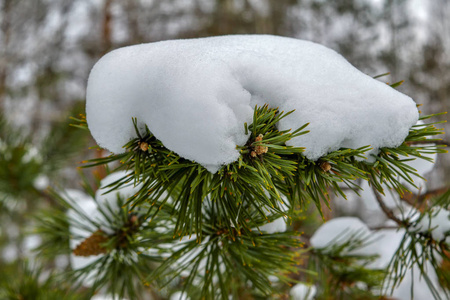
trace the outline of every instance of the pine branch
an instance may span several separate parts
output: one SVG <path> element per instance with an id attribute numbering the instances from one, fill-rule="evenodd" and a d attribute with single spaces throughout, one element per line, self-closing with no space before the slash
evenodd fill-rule
<path id="1" fill-rule="evenodd" d="M 234 228 L 229 231 L 225 225 L 227 221 L 219 214 L 220 208 L 218 204 L 210 201 L 204 213 L 206 217 L 202 243 L 194 236 L 189 239 L 187 235 L 170 247 L 175 250 L 172 255 L 149 276 L 148 281 L 161 280 L 165 281 L 162 287 L 168 285 L 171 281 L 180 276 L 184 278 L 184 285 L 188 294 L 193 294 L 197 286 L 199 294 L 198 298 L 210 299 L 215 298 L 228 299 L 228 295 L 236 288 L 247 286 L 248 282 L 252 282 L 252 288 L 266 297 L 280 291 L 270 283 L 270 276 L 274 276 L 283 282 L 289 282 L 293 281 L 287 274 L 299 272 L 296 263 L 296 256 L 300 254 L 299 249 L 303 244 L 291 233 L 277 233 L 271 234 L 254 232 L 248 233 Z M 261 219 L 255 224 L 248 220 L 252 227 L 256 227 L 265 220 Z M 258 219 L 256 214 L 253 219 Z"/>
<path id="2" fill-rule="evenodd" d="M 77 199 L 73 199 L 65 195 L 60 195 L 53 191 L 53 195 L 61 207 L 70 210 L 69 217 L 63 218 L 67 212 L 61 209 L 50 214 L 38 224 L 36 232 L 43 237 L 43 242 L 38 251 L 50 252 L 63 246 L 63 254 L 72 251 L 73 256 L 98 257 L 83 268 L 76 269 L 64 274 L 67 278 L 71 278 L 73 286 L 76 287 L 93 279 L 91 293 L 105 288 L 108 292 L 121 297 L 128 297 L 132 299 L 142 299 L 145 286 L 141 283 L 147 275 L 170 254 L 170 249 L 166 249 L 162 246 L 173 241 L 168 226 L 173 223 L 173 219 L 165 211 L 159 214 L 155 222 L 149 223 L 142 206 L 140 210 L 132 211 L 123 198 L 115 195 L 110 196 L 111 201 L 98 206 L 98 212 L 93 214 L 85 211 L 78 203 Z M 81 241 L 75 249 L 67 249 L 69 237 Z M 87 232 L 86 236 L 77 236 L 69 234 L 69 223 L 71 232 Z M 49 229 L 58 227 L 63 219 L 65 223 L 63 231 Z"/>
<path id="3" fill-rule="evenodd" d="M 413 194 L 415 193 L 405 193 L 404 195 L 400 196 L 400 199 L 405 202 L 409 205 L 416 208 L 418 211 L 425 212 L 428 207 L 428 200 L 435 197 L 442 195 L 449 191 L 449 187 L 442 187 L 444 188 L 440 188 L 428 191 L 425 193 Z"/>
<path id="4" fill-rule="evenodd" d="M 58 255 L 66 255 L 71 252 L 69 244 L 70 238 L 69 225 L 70 227 L 69 221 L 64 211 L 60 209 L 54 208 L 39 212 L 34 216 L 34 220 L 36 223 L 33 232 L 41 237 L 41 244 L 34 250 L 41 259 L 52 260 Z"/>
<path id="5" fill-rule="evenodd" d="M 283 272 L 295 272 L 292 250 L 299 247 L 299 240 L 288 234 L 257 234 L 261 226 L 280 217 L 293 218 L 295 208 L 304 208 L 311 200 L 322 214 L 322 202 L 329 206 L 329 190 L 346 198 L 342 184 L 357 193 L 360 187 L 355 183 L 355 179 L 369 180 L 379 204 L 386 215 L 402 227 L 408 228 L 411 224 L 396 217 L 383 201 L 381 194 L 385 186 L 403 195 L 407 190 L 402 183 L 406 181 L 414 186 L 413 176 L 421 176 L 407 164 L 412 159 L 431 160 L 423 154 L 447 152 L 430 137 L 443 133 L 432 124 L 413 126 L 404 142 L 397 148 L 381 148 L 379 154 L 373 156 L 374 163 L 366 162 L 364 154 L 372 148 L 368 146 L 357 149 L 340 149 L 324 156 L 317 161 L 311 161 L 302 155 L 303 148 L 285 145 L 291 138 L 308 133 L 304 130 L 307 124 L 293 131 L 279 131 L 276 126 L 279 120 L 290 114 L 266 106 L 255 108 L 252 125 L 244 124 L 244 131 L 250 135 L 246 144 L 237 146 L 241 156 L 237 161 L 223 167 L 213 175 L 198 163 L 184 159 L 166 148 L 151 132 L 148 127 L 139 125 L 137 120 L 133 119 L 136 137 L 125 145 L 125 153 L 89 161 L 85 167 L 105 165 L 115 162 L 121 162 L 120 168 L 131 171 L 106 187 L 106 193 L 112 193 L 127 185 L 140 186 L 139 191 L 128 199 L 124 199 L 129 210 L 145 208 L 143 218 L 155 226 L 160 223 L 161 216 L 174 225 L 168 234 L 171 240 L 166 240 L 153 258 L 161 259 L 147 280 L 152 283 L 157 280 L 162 288 L 175 278 L 186 273 L 184 284 L 189 294 L 207 298 L 217 297 L 225 299 L 231 293 L 237 293 L 234 287 L 245 288 L 247 282 L 252 282 L 253 289 L 262 295 L 272 294 L 277 291 L 270 284 L 269 275 L 274 275 L 284 282 L 291 282 L 289 276 L 279 275 Z M 85 274 L 97 268 L 109 270 L 105 259 L 99 259 L 94 265 L 79 272 Z M 352 274 L 354 279 L 369 274 L 365 270 L 355 268 Z M 102 246 L 117 250 L 117 240 L 111 238 Z M 200 288 L 191 288 L 194 282 L 203 282 Z M 98 287 L 106 283 L 106 279 L 99 279 Z M 402 270 L 396 273 L 398 278 L 405 275 Z M 176 243 L 171 238 L 180 238 L 181 242 Z M 113 268 L 127 268 L 116 264 Z M 109 250 L 105 256 L 111 255 L 114 251 Z M 354 294 L 362 291 L 350 289 Z"/>
<path id="6" fill-rule="evenodd" d="M 202 200 L 208 198 L 215 202 L 223 198 L 227 204 L 222 207 L 222 212 L 229 220 L 228 231 L 232 226 L 250 232 L 244 220 L 245 214 L 238 215 L 239 205 L 244 201 L 252 205 L 261 215 L 266 216 L 261 207 L 270 211 L 281 212 L 278 207 L 288 198 L 291 207 L 298 205 L 302 206 L 306 201 L 312 200 L 322 214 L 321 201 L 329 207 L 329 189 L 345 198 L 346 196 L 339 183 L 343 183 L 357 193 L 360 188 L 353 181 L 358 178 L 368 180 L 379 192 L 383 193 L 383 183 L 394 189 L 401 195 L 408 191 L 399 180 L 404 180 L 414 186 L 412 175 L 419 176 L 407 163 L 411 159 L 430 159 L 424 153 L 441 153 L 446 151 L 433 144 L 434 140 L 427 137 L 443 133 L 433 125 L 438 123 L 413 126 L 403 144 L 396 148 L 381 148 L 373 164 L 364 162 L 364 153 L 369 150 L 369 146 L 356 149 L 341 149 L 328 154 L 316 162 L 310 161 L 300 154 L 304 149 L 286 146 L 286 142 L 292 138 L 307 133 L 304 129 L 307 124 L 294 131 L 278 131 L 276 127 L 277 122 L 290 114 L 266 107 L 256 107 L 251 125 L 244 124 L 244 129 L 251 135 L 246 145 L 238 146 L 241 155 L 237 162 L 223 167 L 215 174 L 210 173 L 197 163 L 182 158 L 166 148 L 153 135 L 146 126 L 144 131 L 140 130 L 136 120 L 133 120 L 137 138 L 123 146 L 128 150 L 122 154 L 91 160 L 85 167 L 104 165 L 118 160 L 125 167 L 135 173 L 110 185 L 110 191 L 130 182 L 141 183 L 142 189 L 127 201 L 134 207 L 147 203 L 153 205 L 149 213 L 153 219 L 170 197 L 175 201 L 174 209 L 181 212 L 177 221 L 175 234 L 179 236 L 197 234 L 198 239 L 202 240 Z M 409 143 L 427 141 L 427 144 L 413 146 Z M 431 115 L 420 119 L 428 119 Z"/>
<path id="7" fill-rule="evenodd" d="M 441 264 L 441 258 L 448 262 L 449 258 L 446 254 L 449 249 L 447 244 L 443 241 L 439 242 L 432 239 L 431 235 L 414 229 L 415 225 L 426 215 L 422 213 L 418 220 L 412 224 L 407 230 L 400 244 L 387 269 L 390 276 L 385 278 L 384 286 L 386 291 L 390 290 L 392 291 L 401 283 L 407 272 L 411 272 L 411 270 L 414 266 L 418 268 L 420 275 L 426 282 L 435 300 L 436 299 L 442 299 L 437 287 L 433 284 L 428 275 L 429 267 L 433 268 L 439 277 L 445 279 L 440 268 Z M 446 297 L 450 296 L 448 291 L 443 291 Z M 446 282 L 444 285 L 450 284 L 450 282 Z"/>
<path id="8" fill-rule="evenodd" d="M 320 299 L 379 299 L 379 296 L 373 295 L 372 289 L 380 287 L 380 283 L 386 275 L 386 270 L 368 268 L 365 266 L 375 260 L 378 256 L 374 255 L 355 254 L 361 249 L 368 246 L 372 241 L 360 232 L 357 232 L 350 237 L 347 233 L 336 237 L 326 248 L 320 249 L 313 249 L 309 261 L 309 266 L 310 270 L 315 271 L 319 276 L 312 276 L 312 280 L 318 282 L 320 294 L 316 297 Z M 366 288 L 363 288 L 361 283 L 365 284 Z"/>
<path id="9" fill-rule="evenodd" d="M 72 300 L 86 300 L 90 299 L 90 295 L 85 291 L 75 289 L 70 282 L 64 281 L 53 273 L 48 274 L 48 272 L 41 266 L 22 262 L 6 266 L 2 266 L 2 275 L 0 275 L 0 298 L 9 300 L 24 299 L 51 300 L 57 300 L 61 299 Z M 3 275 L 11 275 L 9 276 L 3 277 Z"/>
<path id="10" fill-rule="evenodd" d="M 287 141 L 294 137 L 307 133 L 304 129 L 306 125 L 292 132 L 286 131 L 277 131 L 276 126 L 277 122 L 290 113 L 280 113 L 265 106 L 255 110 L 254 120 L 257 124 L 245 125 L 246 130 L 252 133 L 247 144 L 238 148 L 242 155 L 237 162 L 224 167 L 215 174 L 210 173 L 197 163 L 189 161 L 180 157 L 163 146 L 152 134 L 146 126 L 144 134 L 138 129 L 137 120 L 133 120 L 137 138 L 124 145 L 128 151 L 122 154 L 100 159 L 91 160 L 87 167 L 105 164 L 115 161 L 120 161 L 129 169 L 135 170 L 133 175 L 122 179 L 110 185 L 111 191 L 129 182 L 142 183 L 142 188 L 135 196 L 130 198 L 129 202 L 134 207 L 150 201 L 152 208 L 148 213 L 153 219 L 170 197 L 175 201 L 174 210 L 180 211 L 175 230 L 175 235 L 197 234 L 198 239 L 202 239 L 202 201 L 206 198 L 222 203 L 224 198 L 226 205 L 222 205 L 222 212 L 230 222 L 226 225 L 230 231 L 232 225 L 249 233 L 250 229 L 244 220 L 246 213 L 238 214 L 239 207 L 244 201 L 255 207 L 262 217 L 266 217 L 263 208 L 269 211 L 281 212 L 279 207 L 284 201 L 281 196 L 284 189 L 284 178 L 293 175 L 297 164 L 297 154 L 301 153 L 304 149 L 284 145 Z M 265 151 L 252 156 L 255 149 L 265 149 Z M 161 196 L 166 193 L 166 197 Z"/>
<path id="11" fill-rule="evenodd" d="M 401 196 L 408 191 L 400 181 L 404 181 L 416 187 L 412 178 L 412 176 L 423 178 L 417 171 L 408 165 L 408 161 L 416 159 L 423 159 L 428 161 L 432 161 L 432 159 L 422 154 L 443 153 L 447 153 L 447 150 L 441 148 L 444 145 L 437 145 L 433 143 L 440 140 L 438 139 L 429 138 L 443 133 L 443 129 L 439 129 L 433 126 L 444 122 L 435 122 L 435 123 L 415 125 L 411 128 L 409 134 L 401 145 L 396 148 L 381 148 L 379 154 L 372 156 L 375 160 L 375 164 L 364 164 L 359 166 L 370 174 L 370 182 L 380 193 L 384 193 L 383 188 L 383 184 L 387 185 L 390 189 L 395 189 L 397 193 Z M 419 120 L 425 120 L 441 114 L 434 114 L 432 115 L 422 116 Z M 423 144 L 412 146 L 416 142 L 424 142 Z"/>
<path id="12" fill-rule="evenodd" d="M 396 217 L 393 211 L 389 209 L 385 203 L 384 202 L 382 197 L 378 191 L 375 187 L 372 187 L 372 190 L 379 205 L 382 210 L 387 217 L 395 222 L 401 227 L 409 226 L 404 222 L 406 222 Z"/>
<path id="13" fill-rule="evenodd" d="M 435 140 L 431 142 L 428 140 L 424 140 L 420 141 L 415 141 L 407 142 L 406 144 L 410 146 L 419 145 L 428 145 L 431 143 L 435 145 L 442 145 L 448 147 L 450 146 L 450 144 L 448 141 L 442 140 Z"/>
<path id="14" fill-rule="evenodd" d="M 393 228 L 404 228 L 406 231 L 401 242 L 388 267 L 388 272 L 390 276 L 385 278 L 385 289 L 393 291 L 396 286 L 400 284 L 407 272 L 411 272 L 412 267 L 417 267 L 421 277 L 423 277 L 435 299 L 441 299 L 439 292 L 428 277 L 427 263 L 437 274 L 440 279 L 444 281 L 444 286 L 450 284 L 448 281 L 448 276 L 443 275 L 440 260 L 448 261 L 449 257 L 446 254 L 448 250 L 448 245 L 445 241 L 445 239 L 440 241 L 434 240 L 431 231 L 436 228 L 430 228 L 428 232 L 424 231 L 421 220 L 427 217 L 431 219 L 434 214 L 433 210 L 427 210 L 422 206 L 418 206 L 417 202 L 411 203 L 421 212 L 419 216 L 415 215 L 410 215 L 409 219 L 402 220 L 395 216 L 392 210 L 387 207 L 378 191 L 372 186 L 373 192 L 382 210 L 388 218 L 396 222 L 399 226 Z M 436 199 L 435 206 L 448 204 L 450 199 L 450 192 L 444 188 L 445 192 L 440 199 Z M 409 200 L 403 200 L 409 203 Z"/>
<path id="15" fill-rule="evenodd" d="M 444 195 L 449 192 L 449 187 L 442 187 L 444 188 L 439 188 L 427 191 L 428 192 L 419 195 L 417 201 L 419 203 L 421 203 L 428 199 Z"/>

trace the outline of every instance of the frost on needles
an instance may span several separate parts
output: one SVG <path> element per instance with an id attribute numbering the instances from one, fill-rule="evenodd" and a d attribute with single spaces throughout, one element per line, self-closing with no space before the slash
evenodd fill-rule
<path id="1" fill-rule="evenodd" d="M 418 112 L 413 99 L 364 74 L 355 68 L 336 52 L 321 45 L 296 39 L 264 35 L 237 35 L 185 40 L 176 40 L 131 46 L 115 50 L 104 56 L 94 67 L 89 77 L 87 93 L 87 122 L 90 130 L 99 145 L 115 153 L 125 152 L 123 146 L 137 136 L 131 118 L 137 118 L 139 127 L 144 135 L 144 124 L 164 146 L 183 158 L 197 162 L 214 174 L 222 166 L 238 160 L 240 154 L 236 146 L 245 146 L 250 134 L 244 130 L 244 123 L 251 124 L 255 106 L 267 105 L 285 112 L 295 110 L 292 114 L 279 121 L 278 130 L 296 129 L 307 123 L 310 133 L 292 138 L 286 145 L 305 148 L 304 155 L 313 161 L 333 151 L 343 148 L 355 149 L 369 145 L 374 148 L 365 155 L 375 154 L 380 147 L 397 147 L 405 140 L 410 128 L 418 121 Z"/>

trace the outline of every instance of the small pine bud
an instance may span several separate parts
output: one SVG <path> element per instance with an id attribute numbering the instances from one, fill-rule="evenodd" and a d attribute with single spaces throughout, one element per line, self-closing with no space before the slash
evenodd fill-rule
<path id="1" fill-rule="evenodd" d="M 326 162 L 323 162 L 319 164 L 320 168 L 325 172 L 327 172 L 331 170 L 331 166 L 330 163 Z"/>
<path id="2" fill-rule="evenodd" d="M 137 216 L 133 214 L 134 215 L 131 215 L 129 219 L 130 221 L 130 223 L 134 224 L 138 223 L 139 220 Z"/>
<path id="3" fill-rule="evenodd" d="M 101 229 L 96 231 L 82 242 L 73 250 L 73 254 L 77 256 L 89 256 L 102 254 L 107 253 L 107 249 L 100 245 L 108 241 L 108 238 Z"/>
<path id="4" fill-rule="evenodd" d="M 254 157 L 258 156 L 256 155 L 261 155 L 268 152 L 268 148 L 267 146 L 263 146 L 259 145 L 255 147 L 254 151 L 251 152 L 251 156 Z M 263 138 L 263 136 L 264 135 L 260 134 L 255 138 L 255 142 L 261 142 Z"/>
<path id="5" fill-rule="evenodd" d="M 266 146 L 257 146 L 255 149 L 256 154 L 260 155 L 263 154 L 267 153 L 268 151 L 268 147 Z"/>
<path id="6" fill-rule="evenodd" d="M 148 151 L 149 147 L 148 143 L 146 142 L 139 142 L 139 146 L 141 150 L 145 152 Z"/>

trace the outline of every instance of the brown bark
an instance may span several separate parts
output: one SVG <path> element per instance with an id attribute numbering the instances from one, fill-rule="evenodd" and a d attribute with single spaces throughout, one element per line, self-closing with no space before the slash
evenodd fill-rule
<path id="1" fill-rule="evenodd" d="M 401 227 L 404 227 L 405 223 L 405 222 L 396 217 L 393 211 L 387 207 L 387 206 L 384 202 L 382 197 L 375 187 L 372 187 L 373 192 L 378 203 L 380 207 L 384 213 L 388 218 L 392 220 L 396 223 Z"/>
<path id="2" fill-rule="evenodd" d="M 11 32 L 11 26 L 9 18 L 10 14 L 10 11 L 12 7 L 12 0 L 5 0 L 0 10 L 1 21 L 0 26 L 1 37 L 3 41 L 3 45 L 0 49 L 0 111 L 2 110 L 5 96 L 6 92 L 7 66 L 7 60 L 8 48 Z"/>
<path id="3" fill-rule="evenodd" d="M 103 7 L 102 33 L 101 39 L 102 43 L 102 55 L 107 53 L 111 48 L 112 44 L 112 37 L 111 39 L 112 33 L 112 17 L 111 8 L 113 1 L 114 0 L 105 0 L 105 3 Z"/>
<path id="4" fill-rule="evenodd" d="M 405 202 L 414 207 L 418 210 L 422 212 L 424 212 L 427 208 L 429 199 L 443 194 L 448 191 L 448 187 L 443 187 L 445 188 L 440 188 L 428 191 L 427 193 L 417 195 L 412 193 L 405 193 L 400 199 Z"/>

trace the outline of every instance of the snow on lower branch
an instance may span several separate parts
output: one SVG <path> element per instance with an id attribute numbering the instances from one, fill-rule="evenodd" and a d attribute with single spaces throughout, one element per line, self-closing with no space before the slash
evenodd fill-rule
<path id="1" fill-rule="evenodd" d="M 124 152 L 122 146 L 135 136 L 132 120 L 135 116 L 141 125 L 146 124 L 154 135 L 169 149 L 187 159 L 196 161 L 215 173 L 221 166 L 236 161 L 240 155 L 235 145 L 244 145 L 248 138 L 244 130 L 244 122 L 251 124 L 254 106 L 267 104 L 285 111 L 296 111 L 279 123 L 280 130 L 295 129 L 308 122 L 310 133 L 291 140 L 290 145 L 306 147 L 305 156 L 313 160 L 342 147 L 355 148 L 370 145 L 376 150 L 381 146 L 394 147 L 400 145 L 418 118 L 418 112 L 412 99 L 383 83 L 373 79 L 356 69 L 335 51 L 311 42 L 289 38 L 266 35 L 237 35 L 184 40 L 174 40 L 124 47 L 108 53 L 93 68 L 89 78 L 87 92 L 87 121 L 92 134 L 100 146 L 116 153 Z"/>

